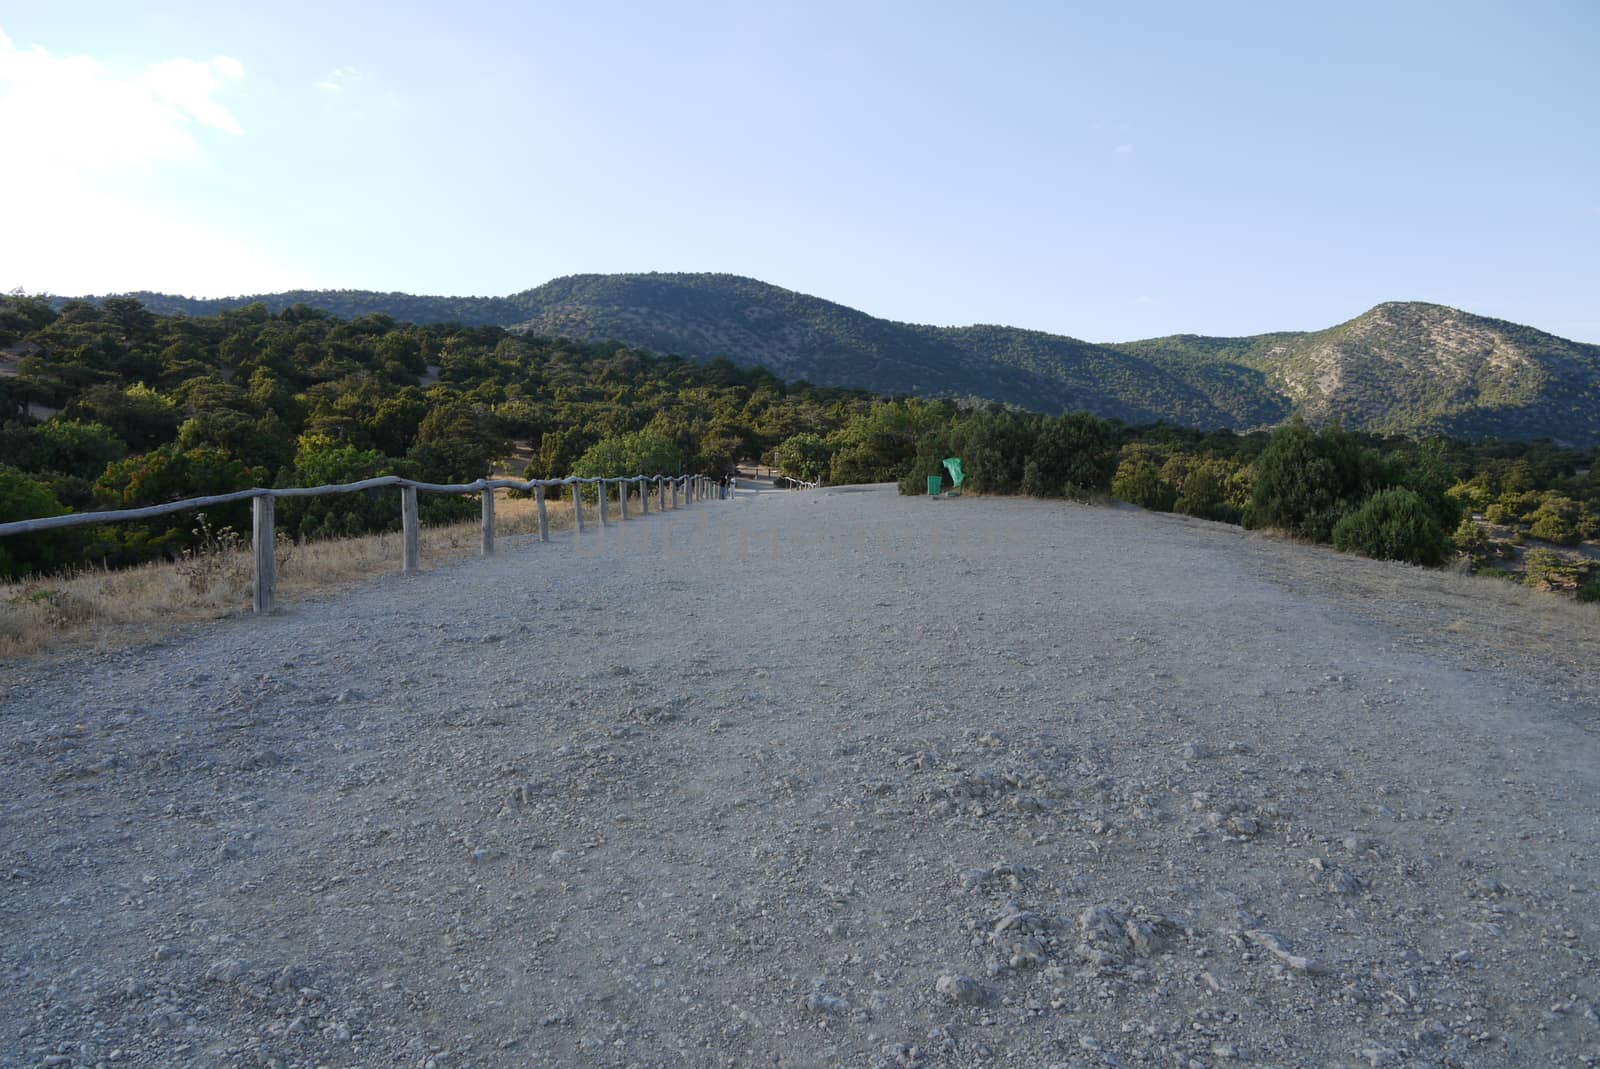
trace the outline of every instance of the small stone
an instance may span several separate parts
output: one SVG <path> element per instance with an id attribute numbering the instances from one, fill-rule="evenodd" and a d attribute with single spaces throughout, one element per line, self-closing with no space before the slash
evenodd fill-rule
<path id="1" fill-rule="evenodd" d="M 1343 870 L 1337 870 L 1328 882 L 1329 890 L 1336 894 L 1343 895 L 1356 895 L 1361 891 L 1363 883 L 1361 879 Z"/>
<path id="2" fill-rule="evenodd" d="M 995 1001 L 997 994 L 993 988 L 981 981 L 964 976 L 951 974 L 940 975 L 936 982 L 936 991 L 955 1002 L 966 1005 L 986 1005 Z"/>
<path id="3" fill-rule="evenodd" d="M 154 953 L 154 960 L 158 962 L 168 961 L 182 956 L 184 952 L 182 948 L 177 946 L 164 944 L 157 947 Z"/>
<path id="4" fill-rule="evenodd" d="M 205 979 L 209 981 L 224 983 L 235 983 L 248 971 L 248 964 L 238 959 L 220 959 L 211 964 L 206 970 Z"/>
<path id="5" fill-rule="evenodd" d="M 1202 740 L 1195 739 L 1185 743 L 1181 748 L 1180 753 L 1184 760 L 1189 761 L 1204 759 L 1212 756 L 1213 752 L 1210 746 Z"/>
<path id="6" fill-rule="evenodd" d="M 1261 930 L 1250 930 L 1243 933 L 1247 939 L 1271 953 L 1292 969 L 1309 974 L 1318 974 L 1328 971 L 1321 963 L 1309 957 L 1293 954 L 1281 938 L 1272 932 Z"/>
<path id="7" fill-rule="evenodd" d="M 809 1013 L 825 1016 L 837 1014 L 845 1010 L 846 1004 L 843 999 L 828 995 L 820 991 L 813 991 L 801 1000 L 801 1007 Z"/>

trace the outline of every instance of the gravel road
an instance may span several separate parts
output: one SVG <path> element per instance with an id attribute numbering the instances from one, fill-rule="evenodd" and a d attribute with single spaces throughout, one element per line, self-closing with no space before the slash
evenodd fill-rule
<path id="1" fill-rule="evenodd" d="M 1484 662 L 1459 643 L 1384 616 L 1381 598 L 1338 596 L 1340 570 L 1375 566 L 1178 517 L 1026 500 L 906 500 L 883 488 L 752 494 L 444 567 L 72 665 L 10 667 L 0 720 L 0 1065 L 285 1067 L 764 1066 L 1560 1066 L 1600 1062 L 1600 709 L 1591 676 Z M 1377 565 L 1408 613 L 1427 600 L 1425 572 Z M 1320 582 L 1295 584 L 1296 561 Z"/>

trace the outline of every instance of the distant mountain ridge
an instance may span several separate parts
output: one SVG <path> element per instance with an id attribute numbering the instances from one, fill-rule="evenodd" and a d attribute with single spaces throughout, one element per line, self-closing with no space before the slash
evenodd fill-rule
<path id="1" fill-rule="evenodd" d="M 891 393 L 993 400 L 1046 411 L 1083 410 L 1132 422 L 1165 421 L 1186 426 L 1246 430 L 1273 426 L 1297 414 L 1317 423 L 1338 419 L 1352 429 L 1411 435 L 1546 437 L 1577 446 L 1600 443 L 1600 347 L 1438 305 L 1413 302 L 1389 302 L 1330 329 L 1229 338 L 1187 335 L 1105 344 L 1006 326 L 931 327 L 884 320 L 839 304 L 732 274 L 570 275 L 506 297 L 432 297 L 362 291 L 300 291 L 222 299 L 194 299 L 151 293 L 128 293 L 159 314 L 211 315 L 260 300 L 276 311 L 300 302 L 348 319 L 378 312 L 400 320 L 494 325 L 549 336 L 605 341 L 698 358 L 722 355 L 742 364 L 763 364 L 782 377 Z"/>

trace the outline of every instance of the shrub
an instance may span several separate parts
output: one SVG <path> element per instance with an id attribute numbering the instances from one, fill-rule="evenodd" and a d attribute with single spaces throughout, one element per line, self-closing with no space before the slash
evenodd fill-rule
<path id="1" fill-rule="evenodd" d="M 11 578 L 54 569 L 75 559 L 82 539 L 74 528 L 28 535 L 16 535 L 0 538 L 0 577 Z M 45 485 L 17 470 L 0 465 L 0 523 L 61 515 L 68 512 Z"/>
<path id="2" fill-rule="evenodd" d="M 1031 496 L 1084 498 L 1095 492 L 1108 492 L 1116 462 L 1110 425 L 1085 413 L 1070 413 L 1044 423 L 1037 437 L 1033 452 L 1024 466 L 1021 490 Z"/>
<path id="3" fill-rule="evenodd" d="M 950 434 L 946 428 L 938 428 L 924 433 L 918 441 L 915 453 L 898 479 L 899 494 L 910 496 L 926 494 L 927 489 L 927 479 L 932 476 L 945 477 L 943 459 L 952 455 L 950 447 Z"/>
<path id="4" fill-rule="evenodd" d="M 279 499 L 276 506 L 276 522 L 282 530 L 301 540 L 341 537 L 398 529 L 400 521 L 399 492 L 391 488 L 379 488 L 353 493 Z M 366 450 L 319 435 L 302 435 L 299 439 L 290 484 L 305 487 L 354 482 L 394 473 L 394 461 L 374 450 Z"/>
<path id="5" fill-rule="evenodd" d="M 1452 535 L 1452 540 L 1459 552 L 1473 556 L 1483 554 L 1488 549 L 1488 540 L 1486 534 L 1474 519 L 1469 515 L 1463 517 Z"/>
<path id="6" fill-rule="evenodd" d="M 1353 503 L 1375 490 L 1384 482 L 1380 464 L 1375 455 L 1366 453 L 1337 426 L 1317 433 L 1299 419 L 1275 431 L 1258 461 L 1252 501 L 1251 518 L 1254 526 L 1280 528 L 1299 536 L 1322 542 L 1328 541 L 1336 524 Z"/>
<path id="7" fill-rule="evenodd" d="M 772 451 L 772 464 L 794 478 L 809 482 L 820 481 L 827 472 L 832 458 L 832 450 L 821 436 L 814 434 L 798 434 L 784 440 Z"/>
<path id="8" fill-rule="evenodd" d="M 1431 511 L 1415 492 L 1404 488 L 1394 488 L 1376 493 L 1353 512 L 1341 519 L 1333 528 L 1333 544 L 1337 549 L 1379 559 L 1395 560 L 1424 565 L 1436 565 L 1442 562 L 1449 545 Z"/>
<path id="9" fill-rule="evenodd" d="M 1526 523 L 1542 502 L 1542 495 L 1536 491 L 1514 492 L 1509 491 L 1502 494 L 1499 499 L 1486 510 L 1486 517 L 1496 524 L 1507 524 Z"/>
<path id="10" fill-rule="evenodd" d="M 1162 477 L 1161 470 L 1150 460 L 1140 455 L 1124 460 L 1119 466 L 1111 484 L 1111 492 L 1116 498 L 1154 511 L 1171 512 L 1179 495 L 1172 484 Z"/>
<path id="11" fill-rule="evenodd" d="M 957 424 L 953 431 L 950 454 L 963 458 L 965 478 L 964 488 L 976 493 L 995 494 L 1015 494 L 1021 490 L 1025 464 L 1035 446 L 1040 417 L 1030 413 L 1001 411 L 981 413 Z"/>
<path id="12" fill-rule="evenodd" d="M 1212 458 L 1207 458 L 1187 466 L 1178 486 L 1179 493 L 1174 505 L 1175 511 L 1196 517 L 1233 523 L 1239 522 L 1243 508 L 1249 501 L 1249 483 L 1241 479 L 1241 471 L 1235 471 L 1229 462 Z M 1167 473 L 1175 467 L 1170 461 L 1162 473 L 1172 481 Z"/>
<path id="13" fill-rule="evenodd" d="M 103 424 L 53 418 L 32 429 L 33 447 L 30 469 L 41 472 L 56 472 L 91 481 L 101 475 L 108 464 L 123 459 L 128 453 L 128 446 Z"/>
<path id="14" fill-rule="evenodd" d="M 1574 544 L 1580 540 L 1580 528 L 1584 517 L 1581 505 L 1570 498 L 1555 494 L 1545 494 L 1541 504 L 1529 515 L 1530 525 L 1529 532 L 1534 538 L 1565 545 Z"/>
<path id="15" fill-rule="evenodd" d="M 1584 564 L 1570 560 L 1551 550 L 1545 549 L 1535 549 L 1528 552 L 1525 559 L 1526 583 L 1531 587 L 1548 590 L 1577 590 L 1583 581 L 1586 568 Z"/>
<path id="16" fill-rule="evenodd" d="M 1450 493 L 1456 481 L 1454 474 L 1444 458 L 1444 444 L 1436 438 L 1423 444 L 1418 451 L 1415 459 L 1401 477 L 1400 484 L 1413 491 L 1432 514 L 1441 530 L 1449 531 L 1456 527 L 1463 514 L 1462 500 Z"/>
<path id="17" fill-rule="evenodd" d="M 1576 597 L 1579 602 L 1592 603 L 1600 603 L 1600 577 L 1595 577 L 1580 586 L 1576 592 Z"/>

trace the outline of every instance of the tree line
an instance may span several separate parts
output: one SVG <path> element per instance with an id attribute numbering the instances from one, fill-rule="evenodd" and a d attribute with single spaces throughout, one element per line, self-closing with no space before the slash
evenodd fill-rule
<path id="1" fill-rule="evenodd" d="M 1593 450 L 1563 449 L 1547 441 L 1409 441 L 1291 422 L 1270 433 L 1201 432 L 1163 424 L 1131 425 L 1078 412 L 1052 417 L 993 404 L 902 398 L 782 381 L 763 368 L 655 354 L 616 343 L 582 343 L 477 326 L 409 324 L 377 313 L 346 320 L 299 304 L 273 314 L 261 303 L 202 317 L 157 316 L 131 298 L 65 304 L 15 295 L 0 299 L 0 383 L 0 521 L 86 510 L 134 507 L 263 485 L 310 486 L 395 474 L 432 482 L 469 482 L 496 469 L 533 478 L 729 472 L 739 460 L 760 459 L 799 479 L 840 484 L 898 480 L 903 493 L 922 493 L 947 456 L 961 456 L 971 491 L 1052 498 L 1112 496 L 1149 508 L 1283 532 L 1376 557 L 1436 565 L 1461 553 L 1491 569 L 1495 550 L 1471 515 L 1560 545 L 1600 537 L 1600 483 Z M 0 575 L 12 576 L 90 563 L 115 566 L 182 554 L 206 535 L 182 516 L 0 541 Z M 373 493 L 279 501 L 279 527 L 299 539 L 393 530 L 399 521 L 391 494 Z M 471 514 L 471 500 L 427 494 L 424 518 L 435 522 Z M 245 526 L 245 505 L 210 517 L 213 525 Z"/>
<path id="2" fill-rule="evenodd" d="M 1287 533 L 1295 537 L 1372 557 L 1432 566 L 1462 557 L 1473 567 L 1502 574 L 1495 560 L 1506 547 L 1487 538 L 1485 524 L 1510 528 L 1509 545 L 1531 538 L 1565 546 L 1600 539 L 1600 475 L 1595 466 L 1598 450 L 1562 448 L 1548 441 L 1410 439 L 1347 432 L 1337 425 L 1314 428 L 1297 418 L 1269 433 L 1201 432 L 1162 424 L 1129 426 L 1078 412 L 1052 417 L 992 408 L 927 413 L 912 437 L 900 446 L 906 458 L 899 489 L 906 494 L 925 493 L 927 477 L 944 475 L 943 458 L 961 456 L 970 487 L 978 492 L 1082 499 L 1109 496 L 1152 509 Z M 1528 554 L 1528 576 L 1537 583 L 1574 588 L 1584 600 L 1600 600 L 1600 575 L 1594 567 L 1560 561 L 1551 551 L 1536 549 Z M 859 418 L 878 421 L 894 406 L 885 406 Z"/>
<path id="3" fill-rule="evenodd" d="M 77 511 L 129 508 L 259 486 L 312 486 L 393 474 L 433 482 L 468 482 L 498 469 L 533 478 L 725 472 L 797 435 L 831 435 L 879 402 L 864 392 L 784 382 L 762 369 L 658 355 L 620 345 L 527 336 L 495 327 L 402 324 L 383 314 L 344 319 L 301 305 L 273 313 L 260 303 L 203 317 L 156 316 L 136 300 L 72 301 L 54 309 L 46 298 L 0 297 L 0 522 Z M 0 577 L 90 563 L 119 566 L 183 554 L 203 537 L 190 514 L 0 540 Z M 279 501 L 278 526 L 297 539 L 334 537 L 391 529 L 399 524 L 392 493 L 377 492 Z M 473 502 L 445 495 L 423 497 L 425 522 L 470 515 Z M 244 530 L 247 506 L 216 510 L 209 523 Z"/>

